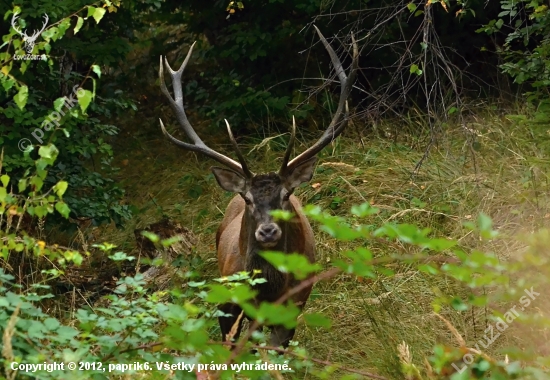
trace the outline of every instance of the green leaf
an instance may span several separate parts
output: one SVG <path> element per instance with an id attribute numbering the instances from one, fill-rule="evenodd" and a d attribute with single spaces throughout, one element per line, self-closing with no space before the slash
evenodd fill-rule
<path id="1" fill-rule="evenodd" d="M 12 88 L 15 84 L 16 83 L 13 79 L 9 78 L 5 79 L 5 76 L 4 79 L 2 81 L 2 85 L 4 89 L 6 92 Z"/>
<path id="2" fill-rule="evenodd" d="M 332 326 L 331 320 L 327 317 L 320 313 L 309 313 L 303 315 L 305 321 L 308 326 L 315 327 L 323 327 L 328 329 Z"/>
<path id="3" fill-rule="evenodd" d="M 54 110 L 58 112 L 61 110 L 65 103 L 65 99 L 66 98 L 62 97 L 57 99 L 54 101 Z"/>
<path id="4" fill-rule="evenodd" d="M 417 268 L 418 270 L 429 274 L 436 275 L 439 273 L 439 270 L 431 265 L 429 264 L 419 264 Z"/>
<path id="5" fill-rule="evenodd" d="M 1 181 L 3 186 L 6 187 L 7 187 L 8 183 L 9 183 L 10 177 L 8 175 L 4 174 L 5 175 L 0 176 L 0 181 Z"/>
<path id="6" fill-rule="evenodd" d="M 135 257 L 131 256 L 129 256 L 124 252 L 118 251 L 120 252 L 117 252 L 112 255 L 108 256 L 111 260 L 116 261 L 131 261 L 135 260 Z"/>
<path id="7" fill-rule="evenodd" d="M 206 301 L 208 302 L 215 303 L 224 303 L 230 300 L 231 298 L 231 291 L 225 287 L 226 286 L 216 284 L 212 284 L 210 287 L 210 291 L 206 297 Z"/>
<path id="8" fill-rule="evenodd" d="M 232 295 L 231 300 L 231 302 L 239 304 L 243 304 L 242 303 L 252 299 L 256 296 L 256 292 L 250 288 L 250 287 L 243 284 L 237 286 L 232 289 L 231 290 Z"/>
<path id="9" fill-rule="evenodd" d="M 492 226 L 492 221 L 490 217 L 486 214 L 482 212 L 482 213 L 479 214 L 477 222 L 478 222 L 479 229 L 482 231 L 487 230 L 491 230 Z"/>
<path id="10" fill-rule="evenodd" d="M 22 110 L 25 106 L 27 102 L 28 98 L 28 88 L 25 84 L 19 88 L 19 89 L 18 93 L 14 96 L 14 100 L 18 107 Z"/>
<path id="11" fill-rule="evenodd" d="M 416 4 L 415 4 L 411 2 L 407 6 L 408 9 L 411 13 L 415 11 L 417 8 Z"/>
<path id="12" fill-rule="evenodd" d="M 38 321 L 31 321 L 33 320 L 29 321 L 29 325 L 30 325 L 27 330 L 26 333 L 31 339 L 43 339 L 45 338 L 44 334 L 45 330 L 44 325 L 42 322 Z"/>
<path id="13" fill-rule="evenodd" d="M 53 331 L 59 328 L 60 324 L 58 320 L 54 318 L 46 318 L 43 323 L 48 330 Z"/>
<path id="14" fill-rule="evenodd" d="M 474 366 L 478 369 L 477 370 L 483 373 L 483 372 L 487 372 L 491 367 L 491 365 L 487 360 L 483 359 L 479 362 L 474 364 L 476 365 Z"/>
<path id="15" fill-rule="evenodd" d="M 95 8 L 95 10 L 93 13 L 93 17 L 95 20 L 98 25 L 101 19 L 102 19 L 106 12 L 106 10 L 102 8 Z"/>
<path id="16" fill-rule="evenodd" d="M 78 335 L 78 331 L 71 327 L 67 326 L 60 326 L 57 331 L 57 337 L 68 341 L 77 335 Z"/>
<path id="17" fill-rule="evenodd" d="M 206 349 L 208 342 L 209 338 L 208 334 L 204 331 L 200 330 L 195 330 L 197 331 L 192 331 L 187 334 L 186 341 L 192 347 L 200 352 L 202 349 L 203 353 Z M 207 347 L 210 348 L 210 346 Z"/>
<path id="18" fill-rule="evenodd" d="M 55 208 L 63 217 L 68 218 L 70 211 L 69 207 L 68 206 L 65 202 L 61 201 L 60 201 L 55 204 Z"/>
<path id="19" fill-rule="evenodd" d="M 39 149 L 39 156 L 43 158 L 45 162 L 44 165 L 49 164 L 49 165 L 53 164 L 59 153 L 58 149 L 52 144 L 50 144 L 45 146 L 41 146 Z M 41 162 L 40 164 L 36 166 L 42 169 L 43 169 L 42 164 Z"/>
<path id="20" fill-rule="evenodd" d="M 282 325 L 286 328 L 294 328 L 297 323 L 297 318 L 301 311 L 293 304 L 281 305 L 272 304 L 267 302 L 262 302 L 255 318 L 258 322 L 273 325 Z"/>
<path id="21" fill-rule="evenodd" d="M 59 181 L 54 187 L 55 190 L 57 195 L 60 197 L 62 197 L 68 187 L 68 182 L 64 181 Z"/>
<path id="22" fill-rule="evenodd" d="M 429 249 L 440 252 L 448 249 L 456 245 L 458 241 L 454 240 L 451 240 L 443 238 L 432 238 L 425 242 L 420 244 L 421 247 Z"/>
<path id="23" fill-rule="evenodd" d="M 18 186 L 18 190 L 19 192 L 23 192 L 26 189 L 27 185 L 27 179 L 25 178 L 23 178 L 19 180 Z"/>
<path id="24" fill-rule="evenodd" d="M 483 213 L 480 213 L 477 221 L 481 237 L 486 240 L 492 239 L 498 235 L 498 231 L 493 230 L 492 227 L 492 222 L 491 218 L 487 215 Z"/>
<path id="25" fill-rule="evenodd" d="M 516 361 L 515 361 L 506 366 L 506 371 L 508 374 L 515 375 L 519 375 L 522 371 L 522 366 L 520 362 Z"/>
<path id="26" fill-rule="evenodd" d="M 318 264 L 312 264 L 303 254 L 288 254 L 284 253 L 267 251 L 259 254 L 264 258 L 281 272 L 286 273 L 292 273 L 298 280 L 304 279 L 311 273 L 315 272 L 322 267 Z"/>
<path id="27" fill-rule="evenodd" d="M 465 311 L 469 309 L 469 306 L 463 302 L 460 298 L 456 297 L 451 300 L 451 305 L 455 310 L 460 311 Z"/>
<path id="28" fill-rule="evenodd" d="M 34 209 L 35 215 L 41 218 L 47 215 L 48 213 L 47 207 L 43 206 L 36 206 Z"/>
<path id="29" fill-rule="evenodd" d="M 356 205 L 352 206 L 351 211 L 352 214 L 358 217 L 364 217 L 369 216 L 375 214 L 379 212 L 379 208 L 374 208 L 367 202 L 364 203 L 360 205 Z"/>
<path id="30" fill-rule="evenodd" d="M 169 247 L 174 244 L 182 240 L 182 237 L 178 235 L 177 235 L 170 238 L 161 240 L 161 245 L 164 247 Z"/>
<path id="31" fill-rule="evenodd" d="M 151 232 L 147 231 L 143 231 L 142 230 L 141 235 L 149 239 L 151 242 L 156 243 L 159 241 L 159 236 Z"/>
<path id="32" fill-rule="evenodd" d="M 87 17 L 93 16 L 94 13 L 96 9 L 95 7 L 89 6 L 88 9 Z"/>
<path id="33" fill-rule="evenodd" d="M 83 113 L 85 113 L 91 101 L 93 95 L 91 91 L 82 89 L 78 89 L 77 94 L 78 102 L 80 106 Z"/>
<path id="34" fill-rule="evenodd" d="M 97 74 L 98 77 L 101 77 L 101 71 L 99 66 L 95 64 L 91 66 L 93 72 Z"/>
<path id="35" fill-rule="evenodd" d="M 414 64 L 410 66 L 410 73 L 413 74 L 421 75 L 423 71 L 420 69 L 419 69 L 418 65 Z"/>
<path id="36" fill-rule="evenodd" d="M 282 210 L 274 210 L 270 211 L 270 214 L 277 220 L 289 221 L 290 220 L 294 217 L 294 213 L 288 211 Z"/>
<path id="37" fill-rule="evenodd" d="M 65 18 L 58 26 L 57 38 L 62 38 L 71 25 L 71 19 L 69 18 Z"/>
<path id="38" fill-rule="evenodd" d="M 43 179 L 38 176 L 33 176 L 30 181 L 30 184 L 34 186 L 34 191 L 40 191 L 43 185 Z"/>
<path id="39" fill-rule="evenodd" d="M 74 34 L 78 33 L 81 28 L 83 25 L 84 19 L 82 17 L 78 16 L 77 22 L 75 27 L 74 30 Z"/>
<path id="40" fill-rule="evenodd" d="M 352 241 L 359 238 L 364 237 L 364 234 L 360 231 L 351 228 L 345 224 L 327 220 L 327 224 L 320 226 L 322 230 L 328 233 L 335 238 L 342 241 Z"/>

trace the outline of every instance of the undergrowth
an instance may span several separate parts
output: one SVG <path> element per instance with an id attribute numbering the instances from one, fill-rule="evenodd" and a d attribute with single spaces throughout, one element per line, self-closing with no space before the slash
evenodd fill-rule
<path id="1" fill-rule="evenodd" d="M 344 270 L 317 283 L 305 309 L 306 313 L 320 313 L 332 321 L 331 326 L 306 324 L 303 316 L 299 317 L 296 339 L 310 356 L 327 363 L 338 363 L 343 369 L 327 367 L 318 362 L 298 370 L 299 378 L 311 378 L 316 369 L 324 369 L 324 377 L 334 370 L 343 376 L 349 368 L 397 379 L 405 373 L 412 379 L 438 374 L 444 378 L 454 372 L 450 364 L 454 359 L 455 369 L 462 368 L 465 347 L 476 347 L 481 359 L 476 359 L 473 372 L 465 371 L 460 379 L 490 368 L 495 376 L 501 367 L 510 373 L 508 355 L 524 365 L 534 365 L 533 357 L 547 355 L 549 351 L 546 327 L 548 310 L 547 284 L 539 278 L 546 270 L 549 210 L 548 185 L 547 125 L 539 125 L 524 117 L 485 112 L 470 117 L 465 125 L 450 128 L 415 171 L 425 152 L 418 140 L 405 134 L 390 139 L 386 136 L 396 130 L 395 122 L 387 121 L 378 125 L 379 136 L 359 134 L 352 129 L 323 152 L 313 180 L 296 191 L 304 204 L 313 204 L 328 212 L 324 220 L 317 211 L 310 211 L 317 239 L 317 261 L 327 270 L 353 259 L 352 253 L 363 247 L 370 252 L 368 270 Z M 210 161 L 174 148 L 159 133 L 151 131 L 120 156 L 129 203 L 137 206 L 138 214 L 125 230 L 82 228 L 80 238 L 72 243 L 74 247 L 107 241 L 134 255 L 134 229 L 143 228 L 162 218 L 174 219 L 191 230 L 198 236 L 192 253 L 197 259 L 188 269 L 190 275 L 208 282 L 218 277 L 214 236 L 231 195 L 220 190 L 209 170 Z M 518 302 L 521 289 L 534 286 L 541 295 L 520 319 L 531 324 L 513 323 L 485 348 L 478 345 L 494 322 L 493 314 L 504 314 Z M 284 148 L 284 139 L 279 138 L 243 144 L 253 171 L 274 171 Z M 369 238 L 345 239 L 325 232 L 328 215 L 343 218 L 344 222 L 366 229 Z M 443 238 L 438 244 L 456 247 L 425 250 L 422 233 L 395 226 L 429 228 L 433 237 Z M 368 204 L 376 210 L 365 219 L 348 211 L 357 204 Z M 184 274 L 173 278 L 173 289 L 189 290 L 189 278 Z M 219 330 L 214 322 L 204 326 L 211 339 L 219 339 Z M 224 136 L 216 136 L 207 143 L 229 149 Z M 81 294 L 70 313 L 89 302 Z M 63 236 L 61 231 L 52 231 L 46 240 L 55 241 Z M 96 248 L 95 256 L 105 254 L 105 249 Z M 84 257 L 84 267 L 92 263 L 91 258 Z M 171 299 L 184 300 L 173 292 Z M 493 272 L 501 274 L 488 281 Z M 476 280 L 488 282 L 471 286 Z M 478 271 L 488 265 L 487 273 Z"/>

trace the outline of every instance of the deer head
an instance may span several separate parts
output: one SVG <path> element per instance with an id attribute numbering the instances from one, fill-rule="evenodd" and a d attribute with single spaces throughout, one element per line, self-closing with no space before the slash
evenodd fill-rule
<path id="1" fill-rule="evenodd" d="M 225 120 L 229 137 L 239 162 L 208 148 L 196 133 L 187 118 L 184 110 L 181 83 L 181 77 L 190 57 L 195 44 L 193 44 L 179 70 L 174 71 L 162 57 L 159 72 L 161 87 L 184 132 L 193 143 L 180 141 L 167 132 L 161 119 L 160 122 L 162 132 L 175 144 L 185 149 L 201 153 L 217 161 L 226 168 L 212 167 L 212 171 L 220 187 L 227 191 L 239 194 L 246 204 L 245 219 L 246 226 L 243 230 L 249 230 L 248 251 L 264 248 L 277 247 L 283 233 L 281 227 L 270 214 L 271 210 L 279 209 L 293 211 L 289 199 L 296 187 L 311 180 L 316 162 L 316 155 L 326 146 L 339 136 L 347 124 L 349 111 L 346 100 L 350 94 L 358 63 L 358 49 L 352 34 L 353 59 L 349 77 L 345 72 L 337 55 L 316 26 L 316 31 L 329 54 L 337 75 L 341 84 L 341 90 L 338 106 L 331 122 L 319 140 L 305 151 L 293 159 L 289 161 L 294 145 L 296 128 L 294 118 L 289 143 L 278 173 L 272 173 L 256 175 L 250 171 L 232 133 L 229 123 Z M 163 63 L 172 78 L 174 97 L 171 96 L 164 81 Z"/>
<path id="2" fill-rule="evenodd" d="M 14 14 L 12 17 L 11 24 L 14 30 L 21 36 L 24 43 L 24 47 L 28 54 L 31 54 L 34 48 L 36 40 L 45 29 L 48 23 L 49 19 L 47 14 L 44 14 L 43 19 L 44 17 L 44 22 L 41 30 L 37 30 L 35 29 L 33 34 L 30 36 L 27 35 L 26 30 L 22 32 L 17 26 L 16 22 L 18 18 L 18 14 Z"/>

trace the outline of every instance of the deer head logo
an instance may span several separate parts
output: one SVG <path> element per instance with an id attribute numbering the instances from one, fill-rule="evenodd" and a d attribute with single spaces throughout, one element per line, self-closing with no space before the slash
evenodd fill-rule
<path id="1" fill-rule="evenodd" d="M 31 36 L 27 35 L 26 30 L 22 32 L 17 26 L 16 22 L 18 18 L 18 14 L 14 14 L 12 17 L 11 24 L 14 30 L 20 35 L 21 35 L 24 42 L 24 47 L 27 53 L 31 54 L 35 45 L 35 41 L 41 34 L 45 29 L 48 23 L 49 19 L 47 14 L 44 14 L 43 19 L 44 17 L 44 22 L 41 30 L 34 30 L 34 32 Z"/>

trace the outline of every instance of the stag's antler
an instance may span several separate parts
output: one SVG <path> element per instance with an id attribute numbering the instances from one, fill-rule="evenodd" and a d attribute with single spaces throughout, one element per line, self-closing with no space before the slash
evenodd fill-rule
<path id="1" fill-rule="evenodd" d="M 33 40 L 44 31 L 48 23 L 49 19 L 48 15 L 46 14 L 43 15 L 44 21 L 42 28 L 43 29 L 37 30 L 35 29 L 31 37 L 26 34 L 26 28 L 25 31 L 21 32 L 21 30 L 17 28 L 16 23 L 17 19 L 19 18 L 19 14 L 13 14 L 11 22 L 13 29 L 20 35 L 25 39 L 28 39 Z"/>
<path id="2" fill-rule="evenodd" d="M 195 43 L 194 42 L 179 70 L 176 71 L 172 70 L 166 59 L 161 56 L 160 61 L 159 76 L 162 91 L 169 101 L 171 107 L 174 112 L 181 127 L 188 138 L 194 143 L 192 144 L 184 142 L 177 139 L 167 132 L 161 119 L 159 119 L 162 131 L 173 143 L 188 150 L 202 153 L 224 165 L 248 178 L 252 178 L 253 174 L 247 167 L 244 157 L 239 149 L 231 131 L 229 124 L 226 119 L 227 128 L 230 140 L 236 152 L 239 162 L 237 162 L 230 158 L 208 147 L 198 136 L 188 120 L 183 105 L 183 99 L 181 83 L 181 77 L 191 55 Z M 164 82 L 163 62 L 165 67 L 169 72 L 172 79 L 174 97 L 173 99 Z"/>
<path id="3" fill-rule="evenodd" d="M 35 30 L 32 36 L 30 37 L 29 38 L 33 40 L 44 31 L 48 23 L 49 19 L 48 15 L 46 14 L 44 14 L 43 18 L 45 19 L 41 30 L 39 31 Z"/>
<path id="4" fill-rule="evenodd" d="M 349 75 L 346 75 L 341 62 L 335 52 L 322 34 L 316 26 L 314 27 L 319 37 L 329 54 L 337 75 L 341 84 L 340 99 L 335 113 L 328 127 L 318 141 L 312 146 L 289 162 L 289 160 L 294 143 L 295 135 L 295 122 L 293 117 L 293 124 L 291 132 L 291 138 L 280 169 L 279 174 L 291 173 L 299 164 L 313 157 L 340 135 L 347 125 L 349 112 L 347 100 L 352 88 L 355 78 L 358 65 L 358 47 L 353 34 L 351 35 L 352 43 L 353 55 L 351 67 Z"/>
<path id="5" fill-rule="evenodd" d="M 14 13 L 12 17 L 11 23 L 14 30 L 20 35 L 24 38 L 27 38 L 26 31 L 26 30 L 23 32 L 21 32 L 21 30 L 17 28 L 16 23 L 17 19 L 19 18 L 18 14 L 16 14 Z"/>

